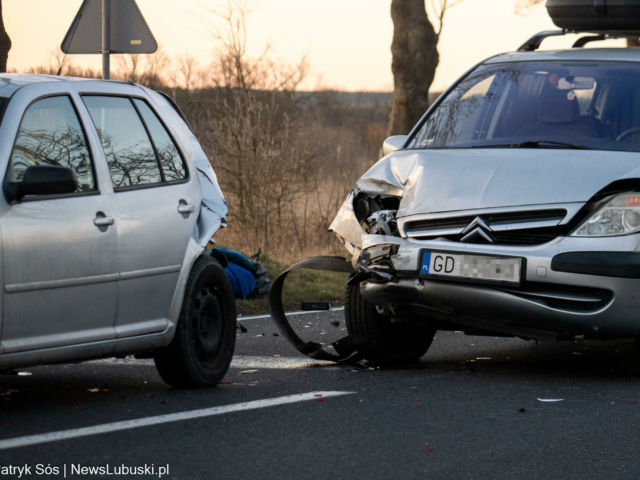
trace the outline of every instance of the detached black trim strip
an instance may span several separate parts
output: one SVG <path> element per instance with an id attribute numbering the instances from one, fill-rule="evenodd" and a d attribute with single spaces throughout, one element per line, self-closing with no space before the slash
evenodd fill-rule
<path id="1" fill-rule="evenodd" d="M 632 252 L 571 252 L 557 255 L 552 259 L 551 267 L 552 271 L 611 277 L 640 279 L 640 253 Z"/>
<path id="2" fill-rule="evenodd" d="M 352 337 L 348 336 L 332 344 L 337 354 L 324 350 L 322 345 L 311 341 L 305 342 L 300 338 L 290 324 L 286 316 L 282 302 L 282 293 L 284 282 L 289 272 L 303 268 L 316 270 L 342 272 L 356 274 L 350 262 L 341 257 L 322 256 L 309 258 L 293 265 L 283 272 L 273 283 L 270 290 L 268 300 L 270 315 L 281 335 L 299 351 L 303 354 L 316 360 L 325 360 L 342 363 L 355 362 L 361 359 L 364 352 L 358 352 Z"/>

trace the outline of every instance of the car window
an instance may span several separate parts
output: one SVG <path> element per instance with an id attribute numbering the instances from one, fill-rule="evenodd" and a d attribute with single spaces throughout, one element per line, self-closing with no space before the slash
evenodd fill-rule
<path id="1" fill-rule="evenodd" d="M 97 96 L 85 96 L 83 99 L 89 111 L 100 137 L 108 163 L 114 189 L 147 185 L 163 182 L 159 165 L 151 142 L 144 126 L 130 99 L 121 97 Z"/>
<path id="2" fill-rule="evenodd" d="M 185 179 L 186 173 L 182 159 L 176 146 L 166 130 L 155 114 L 147 104 L 146 102 L 140 99 L 133 99 L 148 129 L 155 147 L 166 181 L 175 181 Z"/>
<path id="3" fill-rule="evenodd" d="M 605 150 L 640 151 L 640 109 L 640 101 L 636 95 L 640 88 L 640 65 L 633 63 L 611 62 L 531 61 L 484 65 L 477 67 L 452 89 L 429 114 L 408 144 L 408 148 L 466 148 L 500 146 L 513 146 L 533 142 L 559 142 Z"/>
<path id="4" fill-rule="evenodd" d="M 13 168 L 15 181 L 22 181 L 24 174 L 28 167 L 36 165 L 48 165 L 66 167 L 73 169 L 79 181 L 78 191 L 91 191 L 96 189 L 93 170 L 85 136 L 69 96 L 57 96 L 43 99 L 36 102 L 29 106 L 23 117 L 11 156 L 11 163 Z"/>

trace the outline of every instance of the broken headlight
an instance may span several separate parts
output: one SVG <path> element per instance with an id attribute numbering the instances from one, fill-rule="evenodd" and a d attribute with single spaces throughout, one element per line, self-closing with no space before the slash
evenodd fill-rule
<path id="1" fill-rule="evenodd" d="M 396 217 L 397 211 L 399 207 L 400 200 L 395 197 L 384 197 L 380 196 L 372 197 L 360 192 L 354 200 L 354 211 L 357 219 L 364 230 L 369 234 L 399 236 Z"/>
<path id="2" fill-rule="evenodd" d="M 636 193 L 624 193 L 616 196 L 612 199 L 602 205 L 602 207 L 593 212 L 572 234 L 574 236 L 591 237 L 601 237 L 625 235 L 640 232 L 640 194 Z"/>
<path id="3" fill-rule="evenodd" d="M 396 216 L 397 210 L 381 210 L 374 213 L 367 218 L 368 233 L 379 235 L 398 235 L 398 232 Z"/>

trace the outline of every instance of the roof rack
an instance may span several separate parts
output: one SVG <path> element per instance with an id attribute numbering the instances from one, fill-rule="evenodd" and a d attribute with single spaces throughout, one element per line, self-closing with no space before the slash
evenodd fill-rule
<path id="1" fill-rule="evenodd" d="M 570 33 L 577 34 L 592 34 L 587 36 L 581 37 L 573 44 L 572 48 L 582 48 L 588 43 L 610 39 L 627 38 L 640 38 L 640 31 L 587 31 L 565 30 L 550 30 L 540 32 L 529 39 L 517 50 L 520 52 L 534 51 L 540 48 L 541 43 L 547 38 L 555 36 L 562 36 Z"/>

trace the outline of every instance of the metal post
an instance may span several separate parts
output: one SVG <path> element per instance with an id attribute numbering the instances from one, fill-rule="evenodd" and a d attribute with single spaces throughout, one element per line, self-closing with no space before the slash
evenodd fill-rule
<path id="1" fill-rule="evenodd" d="M 110 0 L 102 0 L 102 79 L 110 79 Z"/>

